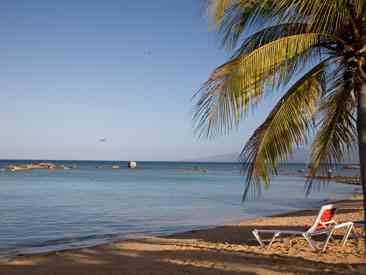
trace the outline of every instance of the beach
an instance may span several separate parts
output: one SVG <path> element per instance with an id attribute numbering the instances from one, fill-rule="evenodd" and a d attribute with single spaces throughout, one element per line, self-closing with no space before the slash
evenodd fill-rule
<path id="1" fill-rule="evenodd" d="M 312 222 L 319 209 L 310 209 L 267 217 L 246 220 L 236 224 L 230 224 L 209 229 L 195 230 L 182 233 L 159 237 L 145 236 L 87 248 L 31 255 L 20 255 L 9 258 L 2 258 L 0 262 L 0 274 L 136 274 L 169 275 L 188 274 L 356 274 L 366 274 L 366 259 L 364 255 L 364 240 L 360 237 L 350 239 L 344 248 L 340 247 L 342 232 L 336 232 L 335 240 L 331 242 L 326 253 L 311 251 L 303 239 L 297 238 L 284 238 L 274 243 L 270 249 L 260 248 L 251 234 L 253 228 L 300 229 Z M 336 222 L 363 220 L 361 196 L 355 196 L 350 199 L 337 202 Z M 362 235 L 362 228 L 356 228 L 357 233 Z M 321 238 L 317 243 L 322 245 Z"/>

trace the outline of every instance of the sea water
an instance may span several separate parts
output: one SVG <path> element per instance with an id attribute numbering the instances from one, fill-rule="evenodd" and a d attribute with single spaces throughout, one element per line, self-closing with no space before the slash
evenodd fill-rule
<path id="1" fill-rule="evenodd" d="M 235 163 L 192 163 L 170 162 L 138 162 L 138 169 L 128 169 L 126 162 L 81 161 L 51 161 L 56 164 L 69 166 L 76 165 L 77 169 L 36 170 L 17 172 L 8 172 L 3 169 L 0 173 L 0 255 L 11 255 L 23 253 L 33 253 L 66 249 L 89 246 L 137 235 L 161 235 L 236 222 L 245 219 L 318 206 L 328 200 L 343 199 L 356 190 L 354 186 L 334 183 L 330 184 L 320 192 L 315 192 L 305 198 L 304 187 L 305 180 L 298 171 L 304 168 L 304 164 L 289 164 L 280 168 L 286 175 L 274 177 L 268 189 L 264 190 L 259 199 L 242 202 L 242 193 L 244 189 L 244 178 L 240 174 L 240 165 Z M 0 161 L 0 168 L 10 164 L 27 163 L 32 161 Z M 112 165 L 119 165 L 121 169 L 112 169 Z"/>

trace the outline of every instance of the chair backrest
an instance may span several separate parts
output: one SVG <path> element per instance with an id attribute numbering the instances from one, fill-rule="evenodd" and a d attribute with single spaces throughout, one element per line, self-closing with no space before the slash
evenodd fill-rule
<path id="1" fill-rule="evenodd" d="M 312 232 L 329 229 L 330 226 L 335 224 L 334 217 L 336 210 L 335 206 L 332 204 L 328 204 L 322 206 L 314 222 L 310 228 L 309 227 L 308 232 Z"/>

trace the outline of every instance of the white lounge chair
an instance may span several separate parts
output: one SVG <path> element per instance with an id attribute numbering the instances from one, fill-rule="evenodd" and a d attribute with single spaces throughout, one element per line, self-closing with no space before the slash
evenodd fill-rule
<path id="1" fill-rule="evenodd" d="M 316 244 L 312 239 L 313 236 L 320 235 L 328 235 L 323 249 L 323 252 L 326 248 L 334 230 L 341 228 L 346 228 L 346 234 L 345 234 L 342 242 L 344 246 L 353 228 L 353 223 L 349 222 L 340 224 L 338 224 L 333 220 L 336 210 L 335 205 L 329 204 L 321 207 L 321 208 L 313 224 L 308 229 L 304 231 L 296 230 L 256 230 L 251 231 L 261 247 L 264 247 L 264 240 L 262 240 L 259 234 L 262 233 L 273 234 L 272 238 L 269 243 L 268 248 L 269 248 L 278 236 L 283 235 L 296 235 L 301 236 L 307 241 L 309 245 L 313 250 L 317 250 Z"/>

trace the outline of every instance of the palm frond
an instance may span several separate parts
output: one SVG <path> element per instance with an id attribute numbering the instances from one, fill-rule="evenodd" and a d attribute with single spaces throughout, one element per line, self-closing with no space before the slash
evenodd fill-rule
<path id="1" fill-rule="evenodd" d="M 280 0 L 276 1 L 268 1 L 272 3 L 274 14 L 278 13 L 283 14 L 284 10 L 293 9 L 301 16 L 308 19 L 310 24 L 312 25 L 311 32 L 329 33 L 330 34 L 335 33 L 342 29 L 344 23 L 350 19 L 350 7 L 353 8 L 356 16 L 360 16 L 365 0 L 359 0 L 352 1 L 346 0 L 314 0 L 310 1 L 302 0 Z"/>
<path id="2" fill-rule="evenodd" d="M 278 82 L 284 84 L 290 77 L 296 68 L 302 57 L 307 56 L 312 48 L 319 44 L 323 38 L 321 35 L 313 33 L 307 33 L 280 38 L 265 45 L 247 54 L 243 54 L 218 68 L 213 72 L 210 78 L 204 85 L 200 91 L 200 97 L 196 105 L 196 110 L 193 118 L 196 123 L 195 127 L 199 134 L 208 136 L 218 134 L 227 133 L 233 126 L 238 124 L 243 115 L 247 112 L 249 106 L 254 105 L 260 100 L 266 87 L 271 84 L 274 87 Z"/>
<path id="3" fill-rule="evenodd" d="M 212 16 L 214 19 L 215 24 L 219 25 L 224 15 L 226 10 L 229 8 L 232 3 L 232 1 L 230 0 L 216 0 L 215 2 L 214 0 L 211 7 L 212 11 L 211 9 Z"/>
<path id="4" fill-rule="evenodd" d="M 239 158 L 243 164 L 243 171 L 246 175 L 246 187 L 242 198 L 246 198 L 251 190 L 253 195 L 257 194 L 260 189 L 260 182 L 269 183 L 270 174 L 277 174 L 276 170 L 278 162 L 285 161 L 292 152 L 294 146 L 299 146 L 307 142 L 307 137 L 312 127 L 312 121 L 316 112 L 317 103 L 320 97 L 322 85 L 320 82 L 324 63 L 320 63 L 312 69 L 291 86 L 274 108 L 265 121 L 254 133 L 244 147 Z"/>
<path id="5" fill-rule="evenodd" d="M 353 92 L 353 87 L 351 79 L 342 75 L 346 72 L 341 71 L 335 74 L 330 90 L 323 100 L 320 109 L 322 119 L 320 123 L 320 128 L 313 142 L 310 160 L 308 177 L 307 192 L 311 190 L 314 177 L 320 172 L 323 176 L 335 163 L 342 161 L 343 157 L 351 152 L 356 144 L 357 131 L 355 125 L 354 112 L 356 104 Z"/>
<path id="6" fill-rule="evenodd" d="M 286 23 L 278 24 L 266 26 L 263 26 L 244 38 L 239 47 L 235 51 L 233 55 L 233 59 L 243 54 L 247 54 L 264 45 L 281 38 L 290 36 L 295 35 L 302 34 L 302 30 L 306 28 L 306 24 L 298 23 L 292 23 L 290 24 Z M 227 43 L 237 43 L 234 37 L 231 42 L 224 42 Z"/>
<path id="7" fill-rule="evenodd" d="M 294 34 L 299 34 L 309 27 L 307 21 L 300 17 L 296 21 L 292 16 L 290 21 L 287 18 L 288 12 L 284 12 L 284 14 L 274 16 L 272 11 L 269 5 L 258 5 L 254 7 L 257 9 L 249 9 L 239 1 L 239 3 L 230 7 L 226 12 L 221 21 L 218 32 L 219 35 L 222 39 L 222 45 L 228 47 L 229 49 L 233 49 L 238 45 L 239 38 L 243 37 L 244 41 L 241 44 L 240 48 L 242 49 L 246 48 L 248 41 L 258 37 L 258 44 L 263 45 L 278 38 Z"/>
<path id="8" fill-rule="evenodd" d="M 257 6 L 262 5 L 260 4 L 264 1 L 256 0 L 248 0 L 244 1 L 238 0 L 209 0 L 209 9 L 211 16 L 212 19 L 213 17 L 214 24 L 219 27 L 221 24 L 224 17 L 228 10 L 233 9 L 234 5 L 236 7 L 240 7 L 243 12 L 243 15 L 249 17 L 251 12 L 255 10 Z"/>

